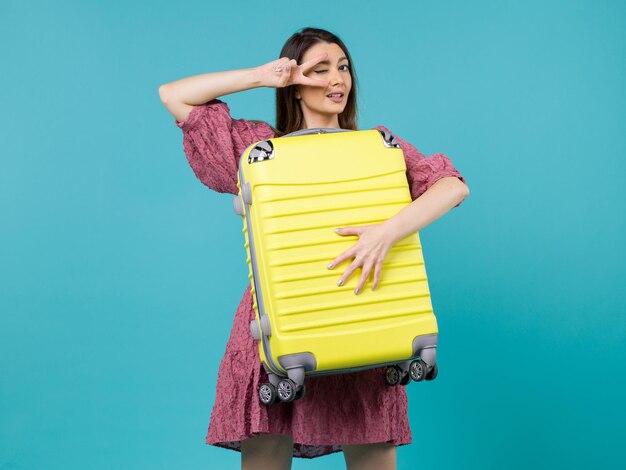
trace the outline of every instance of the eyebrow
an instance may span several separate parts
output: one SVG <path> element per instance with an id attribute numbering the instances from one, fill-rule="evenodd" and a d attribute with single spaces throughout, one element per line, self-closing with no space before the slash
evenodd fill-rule
<path id="1" fill-rule="evenodd" d="M 321 61 L 316 65 L 329 65 L 330 63 L 330 61 L 328 60 L 323 60 L 325 61 Z M 347 60 L 347 57 L 343 56 L 344 57 L 339 58 L 338 62 L 341 62 L 343 60 Z"/>

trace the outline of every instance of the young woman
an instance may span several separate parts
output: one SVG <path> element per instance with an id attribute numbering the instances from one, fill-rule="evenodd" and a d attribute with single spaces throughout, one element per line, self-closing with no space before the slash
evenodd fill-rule
<path id="1" fill-rule="evenodd" d="M 396 465 L 396 446 L 411 443 L 411 431 L 408 423 L 406 391 L 402 386 L 391 387 L 384 382 L 383 367 L 355 373 L 307 378 L 307 392 L 301 400 L 265 407 L 258 399 L 258 386 L 268 380 L 259 360 L 257 345 L 249 333 L 249 323 L 254 317 L 249 285 L 236 312 L 232 331 L 219 369 L 216 396 L 206 439 L 206 443 L 242 451 L 242 468 L 289 469 L 293 456 L 311 458 L 342 450 L 349 469 L 393 469 Z M 306 128 L 329 127 L 357 130 L 356 77 L 348 49 L 336 35 L 321 29 L 305 28 L 290 37 L 283 47 L 279 59 L 257 67 L 197 75 L 163 85 L 159 89 L 161 100 L 183 132 L 184 150 L 190 165 L 201 182 L 215 191 L 237 194 L 237 171 L 240 154 L 252 143 Z M 376 288 L 382 277 L 381 267 L 386 254 L 396 242 L 426 226 L 459 204 L 470 193 L 463 178 L 444 154 L 435 154 L 428 158 L 396 135 L 405 157 L 412 202 L 384 223 L 340 228 L 339 235 L 357 237 L 353 246 L 328 262 L 331 270 L 347 260 L 337 284 L 342 285 L 353 275 L 360 275 L 355 295 L 362 291 L 373 274 L 372 288 Z M 264 122 L 232 118 L 227 104 L 216 97 L 262 86 L 276 88 L 276 128 Z"/>

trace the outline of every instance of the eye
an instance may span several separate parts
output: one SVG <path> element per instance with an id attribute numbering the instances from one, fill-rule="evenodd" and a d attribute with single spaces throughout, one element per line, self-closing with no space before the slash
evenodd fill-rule
<path id="1" fill-rule="evenodd" d="M 350 70 L 350 66 L 347 64 L 342 64 L 339 68 L 343 71 L 348 71 Z M 324 73 L 328 72 L 328 69 L 323 69 L 314 71 L 316 73 Z M 343 70 L 342 68 L 343 66 Z"/>

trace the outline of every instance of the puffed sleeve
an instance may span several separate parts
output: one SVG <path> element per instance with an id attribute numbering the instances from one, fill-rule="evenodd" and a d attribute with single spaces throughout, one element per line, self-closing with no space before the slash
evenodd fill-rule
<path id="1" fill-rule="evenodd" d="M 412 201 L 416 199 L 420 196 L 438 180 L 442 178 L 451 176 L 459 178 L 463 183 L 467 184 L 464 178 L 453 165 L 450 159 L 444 153 L 437 153 L 427 157 L 424 155 L 411 144 L 403 140 L 399 136 L 383 126 L 377 126 L 377 129 L 389 131 L 395 136 L 403 151 L 407 168 L 406 172 L 411 194 Z M 462 201 L 456 207 L 460 206 Z"/>
<path id="2" fill-rule="evenodd" d="M 242 119 L 231 118 L 229 106 L 218 98 L 204 104 L 195 106 L 190 113 L 185 121 L 175 123 L 183 131 L 183 145 L 185 154 L 190 165 L 198 179 L 208 187 L 218 192 L 237 194 L 237 174 L 240 155 L 250 144 L 275 136 L 272 129 L 267 123 L 255 123 Z"/>

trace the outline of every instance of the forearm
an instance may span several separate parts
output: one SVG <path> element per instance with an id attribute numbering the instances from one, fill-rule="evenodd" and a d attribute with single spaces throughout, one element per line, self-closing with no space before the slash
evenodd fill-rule
<path id="1" fill-rule="evenodd" d="M 422 229 L 442 216 L 462 201 L 469 193 L 468 187 L 456 177 L 445 177 L 440 179 L 419 197 L 392 217 L 383 223 L 394 244 L 405 237 Z"/>
<path id="2" fill-rule="evenodd" d="M 175 100 L 182 103 L 193 106 L 207 103 L 215 98 L 241 91 L 262 86 L 255 67 L 235 70 L 214 72 L 183 78 L 163 85 L 159 88 L 159 92 L 162 98 L 166 96 L 170 100 Z"/>

